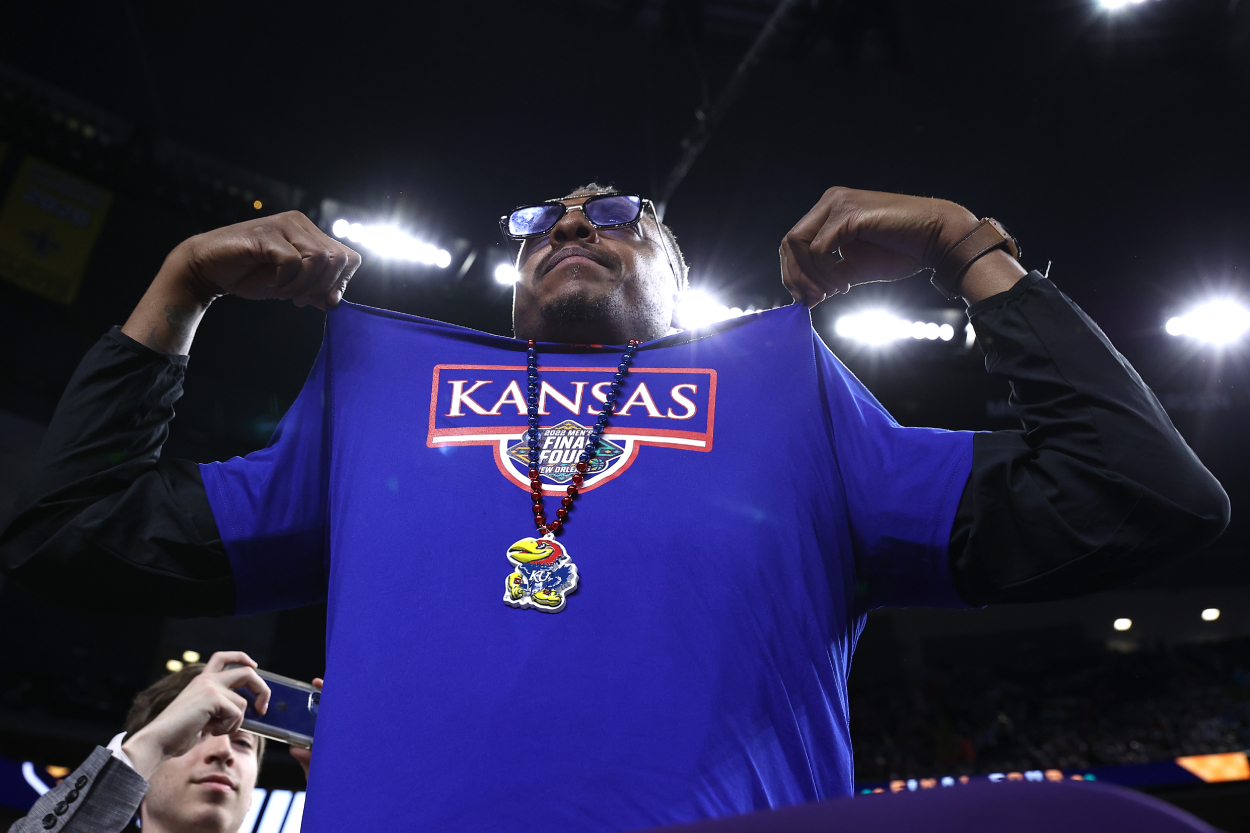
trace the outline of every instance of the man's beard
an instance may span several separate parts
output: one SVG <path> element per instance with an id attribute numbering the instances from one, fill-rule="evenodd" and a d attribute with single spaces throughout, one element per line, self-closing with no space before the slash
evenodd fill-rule
<path id="1" fill-rule="evenodd" d="M 627 300 L 622 292 L 596 293 L 579 290 L 553 298 L 541 307 L 542 318 L 548 330 L 550 340 L 589 343 L 624 343 L 631 338 L 647 341 L 667 335 L 669 328 L 662 306 L 649 297 Z"/>
<path id="2" fill-rule="evenodd" d="M 650 340 L 667 334 L 670 316 L 660 299 L 651 297 L 653 293 L 637 291 L 637 275 L 622 274 L 620 260 L 608 252 L 598 252 L 598 257 L 609 262 L 605 264 L 619 279 L 606 282 L 593 281 L 564 287 L 538 309 L 541 324 L 535 323 L 546 340 L 588 343 L 623 343 L 629 339 Z M 536 271 L 543 276 L 547 272 L 544 261 Z M 574 275 L 582 265 L 574 264 Z"/>
<path id="3" fill-rule="evenodd" d="M 617 293 L 602 294 L 578 291 L 570 293 L 562 294 L 548 301 L 541 309 L 542 319 L 551 324 L 568 324 L 616 320 L 621 315 L 621 305 Z"/>

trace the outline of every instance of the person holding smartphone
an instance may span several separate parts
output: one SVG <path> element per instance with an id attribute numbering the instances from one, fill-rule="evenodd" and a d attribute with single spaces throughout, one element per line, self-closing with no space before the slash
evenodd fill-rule
<path id="1" fill-rule="evenodd" d="M 137 812 L 144 833 L 236 833 L 249 809 L 265 745 L 264 739 L 240 729 L 248 702 L 238 691 L 245 688 L 255 695 L 255 710 L 263 715 L 267 708 L 271 690 L 255 670 L 256 664 L 245 652 L 231 651 L 214 653 L 206 664 L 190 664 L 139 693 L 127 718 L 124 730 L 105 747 L 99 747 L 73 772 L 36 802 L 29 814 L 9 827 L 9 833 L 56 831 L 60 833 L 115 833 L 131 827 Z"/>

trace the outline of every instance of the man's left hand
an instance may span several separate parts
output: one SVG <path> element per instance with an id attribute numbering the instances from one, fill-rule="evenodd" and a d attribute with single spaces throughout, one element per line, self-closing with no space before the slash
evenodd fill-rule
<path id="1" fill-rule="evenodd" d="M 947 249 L 976 227 L 980 219 L 963 207 L 945 200 L 837 187 L 828 189 L 817 204 L 785 235 L 780 249 L 783 283 L 794 298 L 812 308 L 830 295 L 847 292 L 850 286 L 864 283 L 900 280 L 934 265 Z"/>

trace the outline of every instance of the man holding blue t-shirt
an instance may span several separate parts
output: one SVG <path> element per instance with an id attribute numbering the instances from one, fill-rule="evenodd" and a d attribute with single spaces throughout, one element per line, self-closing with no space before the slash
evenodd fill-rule
<path id="1" fill-rule="evenodd" d="M 675 239 L 643 198 L 591 185 L 565 198 L 521 207 L 500 219 L 505 235 L 520 241 L 512 339 L 340 302 L 360 257 L 293 212 L 194 236 L 172 253 L 130 319 L 98 342 L 71 381 L 41 451 L 40 468 L 0 544 L 5 569 L 17 582 L 87 608 L 126 606 L 166 616 L 247 613 L 328 601 L 327 671 L 304 829 L 628 830 L 849 795 L 853 791 L 845 681 L 866 610 L 885 605 L 969 606 L 1060 598 L 1106 588 L 1209 543 L 1228 523 L 1228 500 L 1131 367 L 1090 320 L 1046 278 L 1019 266 L 1016 242 L 998 223 L 941 200 L 832 188 L 781 243 L 782 277 L 798 304 L 683 333 L 670 326 L 686 268 Z M 966 300 L 990 373 L 1010 380 L 1025 430 L 973 434 L 899 426 L 812 332 L 808 308 L 861 282 L 900 279 L 929 267 L 940 292 Z M 220 294 L 288 299 L 329 309 L 324 345 L 302 392 L 263 451 L 204 466 L 159 457 L 197 322 Z"/>

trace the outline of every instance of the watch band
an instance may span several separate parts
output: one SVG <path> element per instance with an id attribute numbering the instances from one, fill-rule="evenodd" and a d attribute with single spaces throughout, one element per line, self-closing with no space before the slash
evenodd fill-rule
<path id="1" fill-rule="evenodd" d="M 993 218 L 983 218 L 980 223 L 946 252 L 939 261 L 931 278 L 931 284 L 949 300 L 954 300 L 958 295 L 959 286 L 968 268 L 983 255 L 1002 247 L 1018 260 L 1021 252 L 1017 241 L 1003 225 Z"/>

